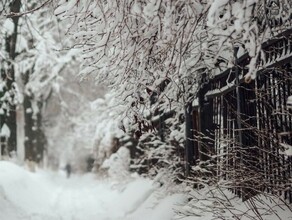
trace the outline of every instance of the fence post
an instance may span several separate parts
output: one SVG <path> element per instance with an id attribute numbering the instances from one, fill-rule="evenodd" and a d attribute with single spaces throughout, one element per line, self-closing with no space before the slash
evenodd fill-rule
<path id="1" fill-rule="evenodd" d="M 205 95 L 210 89 L 210 83 L 208 82 L 204 82 L 206 83 L 202 83 L 202 87 L 198 93 L 200 122 L 199 121 L 200 139 L 198 146 L 199 148 L 199 157 L 200 161 L 206 161 L 210 158 L 210 154 L 214 149 L 214 138 L 215 128 L 213 120 L 213 99 L 206 99 Z"/>
<path id="2" fill-rule="evenodd" d="M 185 109 L 185 133 L 186 137 L 185 148 L 185 159 L 186 165 L 185 163 L 186 172 L 186 176 L 187 178 L 190 174 L 191 168 L 195 163 L 194 156 L 194 145 L 193 126 L 193 112 L 192 103 L 190 102 L 186 104 Z"/>
<path id="3" fill-rule="evenodd" d="M 234 51 L 235 65 L 235 75 L 236 89 L 237 109 L 237 120 L 238 136 L 238 140 L 240 149 L 242 149 L 242 133 L 241 116 L 241 103 L 239 87 L 239 71 L 237 55 L 239 49 L 238 47 L 234 47 Z"/>

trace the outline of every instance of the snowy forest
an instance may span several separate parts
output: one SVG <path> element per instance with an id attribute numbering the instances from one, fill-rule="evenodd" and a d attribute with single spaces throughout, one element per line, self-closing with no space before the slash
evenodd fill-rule
<path id="1" fill-rule="evenodd" d="M 0 0 L 0 211 L 0 220 L 173 220 L 177 219 L 188 220 L 292 220 L 292 0 Z"/>

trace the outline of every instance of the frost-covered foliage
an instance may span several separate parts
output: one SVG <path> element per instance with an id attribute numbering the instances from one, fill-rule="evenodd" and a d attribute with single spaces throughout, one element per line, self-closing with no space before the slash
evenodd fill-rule
<path id="1" fill-rule="evenodd" d="M 234 196 L 234 194 L 229 190 L 224 188 L 212 187 L 207 187 L 200 190 L 189 188 L 189 198 L 186 204 L 181 206 L 178 212 L 180 216 L 190 216 L 191 219 L 194 216 L 198 217 L 198 219 L 222 219 L 226 220 L 237 219 L 248 219 L 252 220 L 259 219 L 272 220 L 277 219 L 281 220 L 288 219 L 291 214 L 291 209 L 284 201 L 280 199 L 275 196 L 268 195 L 268 194 L 256 196 L 248 200 L 243 202 L 240 198 Z"/>
<path id="2" fill-rule="evenodd" d="M 129 177 L 130 165 L 130 154 L 129 149 L 125 147 L 120 147 L 117 152 L 112 154 L 109 158 L 104 161 L 102 165 L 102 168 L 107 169 L 108 175 L 112 178 L 122 181 L 126 178 Z"/>
<path id="3" fill-rule="evenodd" d="M 15 74 L 13 71 L 13 80 L 15 75 L 15 81 L 13 84 L 13 91 L 10 91 L 10 99 L 6 93 L 1 98 L 3 101 L 6 97 L 11 104 L 12 102 L 11 98 L 14 97 L 14 104 L 20 104 L 23 100 L 23 93 L 30 96 L 34 96 L 35 100 L 39 99 L 49 93 L 48 85 L 51 85 L 52 79 L 54 79 L 66 61 L 64 58 L 59 65 L 55 65 L 61 59 L 57 59 L 61 56 L 55 52 L 62 47 L 57 43 L 59 35 L 57 21 L 51 12 L 51 7 L 44 7 L 34 13 L 21 16 L 9 17 L 10 13 L 13 13 L 10 9 L 13 1 L 4 1 L 1 5 L 1 17 L 0 21 L 3 25 L 0 36 L 1 58 L 1 67 L 2 71 L 8 71 L 11 65 L 12 65 L 15 70 Z M 41 1 L 31 1 L 21 2 L 20 13 L 28 11 L 35 7 L 36 3 Z M 16 35 L 15 51 L 11 51 L 13 46 L 8 47 L 8 41 L 13 35 Z M 19 88 L 21 79 L 23 80 L 26 88 Z M 37 113 L 39 111 L 36 104 L 34 104 L 34 112 Z M 15 18 L 18 21 L 16 30 L 15 23 Z M 28 77 L 24 76 L 27 74 L 31 75 Z M 11 53 L 15 53 L 13 57 Z M 72 50 L 70 54 L 74 53 Z M 70 55 L 68 57 L 70 60 Z"/>
<path id="4" fill-rule="evenodd" d="M 85 67 L 81 74 L 84 78 L 87 74 L 94 74 L 99 81 L 103 81 L 112 86 L 112 88 L 119 91 L 121 101 L 125 104 L 127 111 L 123 111 L 124 116 L 131 116 L 151 109 L 147 101 L 153 93 L 157 94 L 158 98 L 173 105 L 178 102 L 184 104 L 193 98 L 193 94 L 197 91 L 196 86 L 200 81 L 200 74 L 206 71 L 212 75 L 225 68 L 234 64 L 234 47 L 240 47 L 240 54 L 247 52 L 251 58 L 247 78 L 254 78 L 256 66 L 262 43 L 270 32 L 269 28 L 262 28 L 262 23 L 267 22 L 259 13 L 259 7 L 271 4 L 270 1 L 258 0 L 231 1 L 223 0 L 201 1 L 203 0 L 181 1 L 158 0 L 144 1 L 125 0 L 121 1 L 103 1 L 99 2 L 70 0 L 58 2 L 58 6 L 54 13 L 61 18 L 75 17 L 70 32 L 76 40 L 75 46 L 82 46 Z M 167 88 L 162 92 L 160 86 L 164 80 L 168 80 Z"/>
<path id="5" fill-rule="evenodd" d="M 261 57 L 261 47 L 264 41 L 282 31 L 291 25 L 291 17 L 289 17 L 291 13 L 291 1 L 287 0 L 280 1 L 268 0 L 245 0 L 241 1 L 219 0 L 212 0 L 209 8 L 206 22 L 208 33 L 207 48 L 212 48 L 212 53 L 217 55 L 214 56 L 213 63 L 220 67 L 220 63 L 226 63 L 229 67 L 234 65 L 235 59 L 244 53 L 248 53 L 250 59 L 248 67 L 248 71 L 245 76 L 245 80 L 255 79 L 257 70 L 260 66 L 259 65 Z M 239 53 L 234 56 L 234 51 L 236 47 L 239 48 Z M 223 70 L 217 67 L 217 72 Z M 218 60 L 218 56 L 224 58 Z"/>
<path id="6" fill-rule="evenodd" d="M 60 72 L 68 65 L 70 64 L 76 55 L 77 50 L 63 51 L 59 51 L 68 45 L 69 38 L 63 38 L 63 29 L 67 27 L 63 22 L 61 25 L 53 15 L 50 7 L 45 7 L 32 14 L 26 16 L 20 20 L 20 34 L 18 38 L 17 47 L 18 56 L 16 60 L 16 68 L 18 77 L 23 80 L 23 93 L 28 96 L 32 97 L 31 102 L 43 101 L 48 98 L 48 97 L 53 90 L 58 93 L 60 88 L 57 82 L 61 80 Z M 37 108 L 37 104 L 32 104 L 34 114 L 41 110 Z M 30 5 L 24 5 L 25 9 L 23 10 L 29 10 Z"/>
<path id="7" fill-rule="evenodd" d="M 14 92 L 8 91 L 1 96 L 1 101 L 2 109 L 7 110 L 7 102 L 2 102 L 7 99 L 11 104 L 14 99 L 14 105 L 17 105 L 17 126 L 19 131 L 26 130 L 17 134 L 19 152 L 21 152 L 21 148 L 25 147 L 25 158 L 32 160 L 39 160 L 45 149 L 46 139 L 43 133 L 43 121 L 48 119 L 47 124 L 54 124 L 52 118 L 43 118 L 44 114 L 48 110 L 49 100 L 58 97 L 58 101 L 61 105 L 62 113 L 68 112 L 68 107 L 62 97 L 64 81 L 64 71 L 66 75 L 69 67 L 77 69 L 78 61 L 77 50 L 64 50 L 72 39 L 64 36 L 68 23 L 64 22 L 60 23 L 53 13 L 53 8 L 49 1 L 32 1 L 7 1 L 0 4 L 3 9 L 0 20 L 4 27 L 1 31 L 0 41 L 1 53 L 1 66 L 2 80 L 5 70 L 11 69 L 15 77 L 13 84 Z M 15 52 L 15 56 L 11 56 L 12 52 L 8 53 L 7 45 L 9 45 L 8 39 L 10 34 L 16 34 Z M 11 2 L 20 2 L 21 7 L 19 13 L 14 14 L 9 12 Z M 6 87 L 6 80 L 1 81 L 1 88 Z M 13 21 L 17 18 L 17 33 Z M 8 97 L 7 93 L 12 94 L 13 100 Z M 74 90 L 68 89 L 66 95 Z M 11 132 L 16 133 L 16 131 Z"/>
<path id="8" fill-rule="evenodd" d="M 100 134 L 95 139 L 100 139 L 102 145 L 110 148 L 113 135 L 111 124 L 103 121 L 108 116 L 92 108 L 91 102 L 105 93 L 99 87 L 95 86 L 94 79 L 87 76 L 82 78 L 84 82 L 79 84 L 77 76 L 79 74 L 80 50 L 71 48 L 72 42 L 72 37 L 65 34 L 71 25 L 71 20 L 60 22 L 53 12 L 52 1 L 32 1 L 21 2 L 20 16 L 16 15 L 19 19 L 17 40 L 16 47 L 16 56 L 13 64 L 17 81 L 14 87 L 18 89 L 17 96 L 12 97 L 18 101 L 20 115 L 24 115 L 24 122 L 19 122 L 19 127 L 25 126 L 25 133 L 20 142 L 25 142 L 27 146 L 25 146 L 26 150 L 34 144 L 35 140 L 33 136 L 40 136 L 36 131 L 40 129 L 45 129 L 49 141 L 41 143 L 43 152 L 45 145 L 48 147 L 47 151 L 50 162 L 58 164 L 60 156 L 62 161 L 69 160 L 80 160 L 77 154 L 83 159 L 91 153 L 95 142 L 94 141 L 96 126 L 95 124 L 105 124 L 103 128 L 106 133 Z M 1 31 L 0 46 L 4 48 L 6 44 L 5 40 L 5 36 L 14 31 L 13 20 L 14 15 L 9 12 L 9 4 L 12 1 L 5 1 L 5 4 L 0 2 L 1 16 L 9 16 L 1 18 L 0 21 L 4 27 Z M 5 50 L 1 50 L 1 57 L 0 61 L 4 63 L 1 68 L 8 66 L 9 56 L 5 54 Z M 88 88 L 82 88 L 82 84 L 88 85 Z M 1 99 L 8 98 L 5 94 Z M 3 82 L 1 87 L 5 87 L 5 82 Z M 102 109 L 105 111 L 108 113 L 108 109 Z M 71 153 L 74 150 L 79 153 Z M 13 18 L 7 18 L 11 15 Z M 23 103 L 23 109 L 20 107 Z M 41 122 L 45 122 L 44 126 Z M 105 134 L 106 137 L 101 137 Z"/>
<path id="9" fill-rule="evenodd" d="M 227 1 L 213 0 L 208 12 L 207 20 L 208 32 L 208 48 L 212 48 L 214 54 L 216 54 L 214 61 L 218 61 L 217 56 L 221 56 L 225 59 L 223 61 L 230 66 L 234 65 L 234 59 L 235 61 L 234 53 L 235 47 L 241 48 L 240 54 L 247 51 L 251 59 L 248 72 L 247 77 L 255 78 L 255 69 L 263 40 L 263 36 L 259 30 L 258 21 L 256 18 L 257 10 L 257 4 L 258 0 L 236 1 Z"/>
<path id="10" fill-rule="evenodd" d="M 14 8 L 9 5 L 13 2 L 9 1 L 5 1 L 0 4 L 0 23 L 1 27 L 0 34 L 0 71 L 1 75 L 0 84 L 0 92 L 1 100 L 0 109 L 2 117 L 9 117 L 4 115 L 10 114 L 16 104 L 17 105 L 19 102 L 19 93 L 17 84 L 15 83 L 14 64 L 14 59 L 16 55 L 16 45 L 15 45 L 17 33 L 17 29 L 18 19 L 6 18 L 6 14 L 14 11 L 19 11 L 19 5 L 16 1 Z"/>
<path id="11" fill-rule="evenodd" d="M 257 18 L 258 9 L 265 0 L 230 1 L 226 0 L 222 1 L 217 0 L 209 1 L 196 0 L 190 1 L 172 1 L 166 0 L 136 1 L 132 0 L 114 1 L 83 1 L 71 0 L 69 1 L 59 1 L 55 13 L 59 18 L 67 19 L 74 18 L 69 33 L 76 39 L 74 47 L 82 47 L 85 67 L 81 73 L 83 77 L 92 74 L 100 81 L 108 84 L 116 91 L 123 106 L 121 113 L 123 117 L 129 117 L 132 122 L 140 121 L 158 108 L 166 111 L 177 108 L 179 112 L 182 106 L 194 99 L 202 73 L 212 76 L 234 64 L 234 47 L 240 47 L 239 55 L 248 52 L 251 58 L 249 69 L 246 78 L 254 78 L 258 58 L 260 53 L 261 45 L 269 29 L 260 30 L 259 22 Z"/>
<path id="12" fill-rule="evenodd" d="M 177 178 L 183 174 L 183 155 L 178 151 L 183 151 L 183 146 L 178 143 L 170 142 L 167 140 L 161 140 L 158 135 L 146 133 L 141 136 L 141 137 L 137 146 L 136 155 L 132 162 L 135 162 L 131 165 L 131 169 L 134 171 L 145 174 L 152 177 L 156 176 L 162 172 L 170 178 L 169 180 L 177 181 Z"/>
<path id="13" fill-rule="evenodd" d="M 133 114 L 144 115 L 151 109 L 149 99 L 154 92 L 158 98 L 166 101 L 169 105 L 174 101 L 186 102 L 187 95 L 196 89 L 193 82 L 189 78 L 196 80 L 198 74 L 196 70 L 206 66 L 199 61 L 202 53 L 201 41 L 203 37 L 202 24 L 204 16 L 204 6 L 199 0 L 190 2 L 165 0 L 137 1 L 126 0 L 118 1 L 59 1 L 59 7 L 55 10 L 55 14 L 62 18 L 74 17 L 74 23 L 69 31 L 76 39 L 76 46 L 82 45 L 83 49 L 84 64 L 86 68 L 80 74 L 85 77 L 89 74 L 95 74 L 97 79 L 105 82 L 118 92 L 120 102 L 125 106 L 121 110 L 123 116 L 133 118 Z M 167 90 L 161 91 L 161 83 L 168 80 Z"/>
<path id="14" fill-rule="evenodd" d="M 18 55 L 15 59 L 15 71 L 22 98 L 24 121 L 24 130 L 25 159 L 41 162 L 46 146 L 47 148 L 46 134 L 44 134 L 43 117 L 49 99 L 52 98 L 52 94 L 59 94 L 62 78 L 61 74 L 67 66 L 73 65 L 76 61 L 76 50 L 59 51 L 69 43 L 71 38 L 61 38 L 66 27 L 66 23 L 59 24 L 57 19 L 53 14 L 51 4 L 46 7 L 42 7 L 32 13 L 21 16 L 19 23 L 19 34 L 17 40 L 17 45 L 16 50 Z M 22 5 L 22 12 L 24 13 L 33 9 L 43 2 L 38 2 L 30 1 Z"/>
<path id="15" fill-rule="evenodd" d="M 114 98 L 114 94 L 108 92 L 103 99 L 97 99 L 91 103 L 91 108 L 95 115 L 95 124 L 94 128 L 95 128 L 94 134 L 92 137 L 94 142 L 93 145 L 93 149 L 95 156 L 95 160 L 96 168 L 98 168 L 102 165 L 104 161 L 110 157 L 112 153 L 116 153 L 118 145 L 118 140 L 123 134 L 122 130 L 119 128 L 120 118 L 118 117 L 116 112 L 120 105 L 115 105 L 116 101 Z"/>
<path id="16" fill-rule="evenodd" d="M 183 129 L 179 129 L 179 142 L 174 145 L 175 139 L 173 135 L 169 137 L 170 127 L 181 127 L 182 121 L 178 125 L 176 119 L 171 120 L 169 116 L 161 120 L 169 119 L 167 125 L 158 118 L 167 114 L 172 111 L 172 115 L 184 111 L 184 106 L 192 100 L 196 93 L 201 74 L 206 72 L 209 67 L 210 62 L 201 60 L 206 49 L 202 43 L 207 37 L 204 23 L 206 18 L 207 2 L 198 0 L 186 2 L 182 0 L 178 1 L 169 0 L 133 1 L 129 0 L 117 1 L 82 1 L 72 0 L 70 1 L 59 1 L 55 13 L 60 18 L 65 20 L 74 18 L 68 33 L 76 39 L 74 47 L 82 47 L 85 68 L 80 75 L 85 78 L 90 75 L 94 75 L 99 82 L 104 82 L 114 90 L 117 98 L 115 103 L 120 106 L 118 111 L 126 131 L 131 134 L 137 139 L 145 132 L 143 144 L 143 153 L 142 165 L 144 159 L 148 160 L 148 155 L 156 155 L 157 159 L 161 160 L 156 168 L 165 166 L 173 161 L 174 151 L 183 146 Z M 163 124 L 167 128 L 162 136 L 158 133 L 163 130 L 158 127 Z M 166 156 L 163 160 L 161 155 Z"/>

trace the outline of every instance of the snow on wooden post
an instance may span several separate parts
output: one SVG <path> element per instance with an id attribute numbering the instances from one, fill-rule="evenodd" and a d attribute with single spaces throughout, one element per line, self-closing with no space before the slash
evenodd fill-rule
<path id="1" fill-rule="evenodd" d="M 0 142 L 1 152 L 0 158 L 1 160 L 3 155 L 8 155 L 8 148 L 7 150 L 8 138 L 9 138 L 11 133 L 10 130 L 6 124 L 4 123 L 0 131 L 0 138 L 1 144 Z"/>

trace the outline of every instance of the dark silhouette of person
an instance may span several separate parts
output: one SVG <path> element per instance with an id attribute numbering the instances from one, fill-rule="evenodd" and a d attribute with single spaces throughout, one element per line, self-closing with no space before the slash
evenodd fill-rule
<path id="1" fill-rule="evenodd" d="M 66 172 L 67 174 L 67 178 L 69 178 L 71 174 L 72 169 L 70 164 L 68 162 L 65 167 Z"/>
<path id="2" fill-rule="evenodd" d="M 95 160 L 91 157 L 88 157 L 86 163 L 87 161 L 87 172 L 91 172 L 94 166 L 94 164 Z"/>

